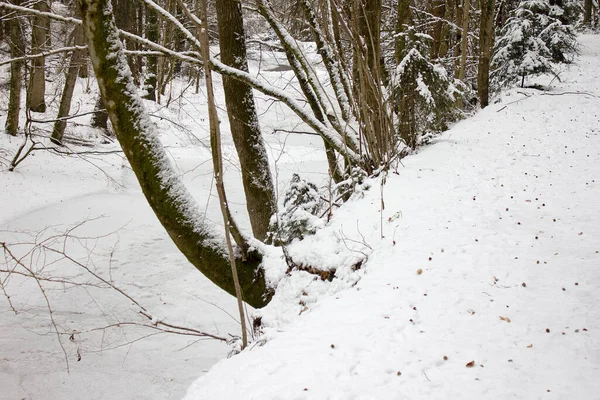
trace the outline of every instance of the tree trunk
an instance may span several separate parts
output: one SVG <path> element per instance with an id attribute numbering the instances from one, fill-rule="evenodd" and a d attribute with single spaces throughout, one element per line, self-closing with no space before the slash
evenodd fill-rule
<path id="1" fill-rule="evenodd" d="M 109 0 L 79 0 L 84 30 L 93 66 L 107 111 L 118 140 L 136 175 L 146 199 L 161 223 L 176 245 L 191 263 L 210 280 L 229 293 L 235 295 L 232 271 L 229 263 L 223 238 L 217 234 L 212 225 L 201 212 L 174 170 L 158 137 L 157 128 L 146 113 L 142 100 L 138 97 L 115 25 Z M 236 258 L 240 283 L 245 301 L 256 308 L 267 304 L 273 294 L 266 284 L 263 271 L 260 267 L 262 255 L 256 251 L 249 254 L 245 260 Z"/>
<path id="2" fill-rule="evenodd" d="M 145 81 L 144 83 L 147 94 L 143 97 L 148 100 L 156 101 L 157 80 L 158 72 L 158 56 L 149 56 L 147 59 L 147 68 Z M 157 12 L 153 9 L 148 7 L 146 10 L 147 21 L 146 26 L 146 35 L 148 39 L 153 42 L 158 43 L 159 35 Z"/>
<path id="3" fill-rule="evenodd" d="M 433 39 L 433 44 L 432 48 L 431 59 L 437 59 L 440 55 L 440 50 L 442 39 L 443 22 L 442 19 L 444 18 L 446 10 L 446 0 L 433 0 L 431 4 L 432 4 L 432 14 L 436 17 L 436 21 L 434 22 L 432 35 Z"/>
<path id="4" fill-rule="evenodd" d="M 108 129 L 108 114 L 106 111 L 103 100 L 101 94 L 97 99 L 91 119 L 91 123 L 92 127 L 99 128 L 106 130 Z"/>
<path id="5" fill-rule="evenodd" d="M 10 88 L 8 111 L 7 118 L 5 124 L 5 129 L 6 133 L 15 136 L 17 135 L 19 127 L 19 117 L 21 106 L 22 72 L 24 65 L 23 61 L 15 61 L 11 63 Z M 23 40 L 23 33 L 19 17 L 15 15 L 9 20 L 10 38 L 10 54 L 11 58 L 20 57 L 24 55 L 25 47 Z M 14 5 L 20 5 L 20 1 L 15 1 Z"/>
<path id="6" fill-rule="evenodd" d="M 68 116 L 70 109 L 74 90 L 81 62 L 84 57 L 85 51 L 83 50 L 74 50 L 72 54 L 62 95 L 56 122 L 55 122 L 50 141 L 61 146 L 67 122 L 63 119 Z M 84 44 L 83 32 L 82 26 L 76 25 L 74 33 L 74 43 L 76 46 L 80 46 Z"/>
<path id="7" fill-rule="evenodd" d="M 242 180 L 246 198 L 246 203 L 254 236 L 261 240 L 265 240 L 269 231 L 270 219 L 277 212 L 275 196 L 267 154 L 262 138 L 253 95 L 251 87 L 244 83 L 227 76 L 223 76 L 223 83 L 226 104 L 231 131 L 241 166 Z M 219 33 L 220 57 L 222 62 L 227 65 L 248 72 L 248 67 L 241 4 L 235 0 L 218 0 L 216 4 L 217 18 Z"/>
<path id="8" fill-rule="evenodd" d="M 377 71 L 381 68 L 380 59 L 380 32 L 381 20 L 382 0 L 358 0 L 358 5 L 357 9 L 359 34 L 364 39 L 366 48 L 365 51 L 366 60 L 369 66 L 373 71 Z"/>
<path id="9" fill-rule="evenodd" d="M 45 57 L 37 57 L 32 60 L 31 66 L 27 106 L 32 112 L 46 112 L 45 95 Z M 32 33 L 31 54 L 37 54 L 46 50 L 48 42 L 50 30 L 50 21 L 48 17 L 44 16 L 34 16 L 32 19 Z M 50 8 L 46 0 L 35 2 L 34 7 L 37 11 L 49 12 Z"/>
<path id="10" fill-rule="evenodd" d="M 583 21 L 583 25 L 591 27 L 592 23 L 592 18 L 593 0 L 584 0 L 584 8 Z"/>
<path id="11" fill-rule="evenodd" d="M 406 31 L 406 27 L 410 22 L 410 0 L 398 0 L 397 18 L 396 25 L 395 53 L 396 65 L 400 63 L 405 54 L 406 40 L 402 34 Z"/>
<path id="12" fill-rule="evenodd" d="M 495 0 L 480 0 L 481 4 L 480 36 L 479 45 L 478 84 L 478 93 L 481 108 L 485 108 L 489 103 L 489 75 L 490 63 L 494 42 L 494 20 Z"/>
<path id="13" fill-rule="evenodd" d="M 462 25 L 461 48 L 461 53 L 460 66 L 459 70 L 458 79 L 464 81 L 466 72 L 466 65 L 468 46 L 468 35 L 470 12 L 470 0 L 464 0 L 463 9 Z"/>
<path id="14" fill-rule="evenodd" d="M 230 227 L 232 223 L 224 189 L 221 137 L 221 133 L 219 127 L 219 121 L 214 94 L 212 72 L 210 68 L 205 68 L 206 91 L 208 103 L 211 146 L 213 154 L 214 176 L 224 223 L 224 227 L 230 264 L 232 268 L 232 272 L 238 305 L 242 334 L 242 351 L 247 345 L 247 339 L 246 322 L 244 310 L 242 293 L 239 283 L 230 233 Z M 205 65 L 210 64 L 210 49 L 208 29 L 208 21 L 207 0 L 201 0 L 201 5 L 203 21 L 200 38 L 201 44 L 201 53 Z M 239 15 L 239 26 L 234 26 L 230 31 L 237 31 L 242 34 L 234 39 L 234 41 L 244 41 L 243 28 L 241 21 L 241 9 L 236 9 L 239 3 L 228 10 L 217 10 L 217 13 L 230 11 L 232 13 L 225 16 L 229 23 L 229 17 Z M 245 50 L 243 55 L 245 60 Z"/>

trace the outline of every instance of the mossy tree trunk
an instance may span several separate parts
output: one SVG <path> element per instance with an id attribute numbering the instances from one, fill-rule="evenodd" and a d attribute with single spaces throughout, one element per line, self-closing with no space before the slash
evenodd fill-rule
<path id="1" fill-rule="evenodd" d="M 161 223 L 179 249 L 194 266 L 209 279 L 230 294 L 235 295 L 232 271 L 227 255 L 224 238 L 219 235 L 201 212 L 174 170 L 158 137 L 157 127 L 150 120 L 136 91 L 112 14 L 111 0 L 79 0 L 80 13 L 83 21 L 84 32 L 93 66 L 107 111 L 118 140 L 139 182 L 146 199 Z M 235 259 L 245 302 L 255 307 L 261 307 L 268 303 L 272 294 L 266 283 L 260 264 L 263 256 L 256 251 L 246 255 L 245 260 Z"/>
<path id="2" fill-rule="evenodd" d="M 243 184 L 253 235 L 260 240 L 265 240 L 269 231 L 270 219 L 277 212 L 275 196 L 268 158 L 260 130 L 252 88 L 247 84 L 228 76 L 223 76 L 223 84 L 227 109 L 231 132 L 240 162 Z M 222 62 L 227 65 L 243 71 L 248 71 L 246 48 L 241 5 L 237 0 L 218 0 L 216 4 L 217 18 L 219 34 L 220 56 Z"/>

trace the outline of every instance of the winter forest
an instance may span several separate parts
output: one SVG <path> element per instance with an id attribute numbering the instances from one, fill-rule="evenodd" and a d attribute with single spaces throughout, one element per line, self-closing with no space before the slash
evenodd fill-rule
<path id="1" fill-rule="evenodd" d="M 0 0 L 0 399 L 342 399 L 595 399 L 600 393 L 600 200 L 600 5 L 595 0 Z"/>

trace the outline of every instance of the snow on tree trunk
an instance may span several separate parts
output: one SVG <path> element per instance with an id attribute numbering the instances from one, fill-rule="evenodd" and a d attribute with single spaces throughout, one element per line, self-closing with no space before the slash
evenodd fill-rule
<path id="1" fill-rule="evenodd" d="M 156 126 L 151 122 L 137 93 L 118 35 L 109 0 L 79 0 L 84 30 L 93 66 L 107 111 L 118 140 L 139 182 L 145 196 L 157 217 L 176 245 L 191 263 L 210 280 L 229 293 L 235 296 L 235 289 L 224 238 L 216 232 L 215 228 L 199 210 L 198 205 L 185 188 L 173 168 L 159 139 Z M 246 302 L 255 307 L 265 306 L 273 294 L 266 284 L 263 271 L 260 267 L 262 256 L 258 251 L 247 254 L 246 260 L 237 259 L 239 279 Z"/>

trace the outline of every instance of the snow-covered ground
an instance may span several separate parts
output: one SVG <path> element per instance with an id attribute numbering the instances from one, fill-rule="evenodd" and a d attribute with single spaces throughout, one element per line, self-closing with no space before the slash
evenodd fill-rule
<path id="1" fill-rule="evenodd" d="M 600 82 L 596 79 L 600 63 L 600 36 L 582 36 L 582 56 L 552 84 L 552 91 L 512 90 L 497 103 L 452 128 L 388 175 L 383 191 L 386 209 L 382 210 L 380 181 L 336 212 L 330 224 L 315 235 L 289 248 L 295 258 L 331 266 L 343 263 L 347 267 L 368 255 L 361 271 L 342 268 L 332 284 L 316 281 L 309 274 L 297 273 L 282 282 L 272 303 L 260 313 L 264 326 L 263 337 L 241 354 L 226 360 L 229 349 L 223 342 L 163 334 L 136 340 L 154 332 L 150 329 L 126 325 L 86 333 L 119 322 L 142 321 L 131 303 L 116 292 L 97 288 L 52 290 L 48 293 L 69 361 L 69 374 L 42 296 L 34 284 L 12 276 L 6 287 L 19 314 L 12 312 L 6 298 L 0 295 L 0 399 L 175 399 L 183 397 L 190 384 L 186 399 L 317 399 L 510 398 L 535 399 L 598 398 L 600 391 L 600 174 Z M 5 170 L 6 159 L 21 141 L 0 134 L 0 241 L 23 242 L 46 227 L 45 237 L 88 219 L 75 233 L 77 237 L 100 237 L 68 242 L 68 253 L 110 279 L 162 320 L 223 336 L 238 334 L 235 301 L 201 276 L 179 253 L 153 216 L 121 154 L 88 154 L 84 159 L 37 152 L 11 173 Z M 156 107 L 150 109 L 164 134 L 162 138 L 188 188 L 218 224 L 220 217 L 209 156 L 203 96 L 178 97 L 172 110 Z M 278 132 L 273 129 L 298 130 L 298 120 L 280 105 L 258 96 L 261 120 L 280 194 L 294 171 L 320 185 L 327 182 L 325 157 L 319 137 Z M 228 192 L 236 217 L 247 227 L 238 166 L 226 163 Z M 68 263 L 39 258 L 28 260 L 37 267 L 81 279 L 80 273 Z M 290 73 L 278 71 L 275 57 L 251 65 L 275 83 Z M 77 98 L 84 111 L 93 105 L 93 97 L 79 81 Z M 231 139 L 225 137 L 225 156 L 236 161 Z M 100 146 L 102 152 L 118 148 L 115 144 Z M 50 119 L 57 109 L 54 102 L 46 116 Z"/>
<path id="2" fill-rule="evenodd" d="M 349 238 L 360 241 L 363 234 L 369 258 L 360 281 L 353 288 L 320 299 L 284 328 L 266 331 L 271 340 L 228 360 L 221 361 L 191 386 L 185 399 L 443 399 L 565 399 L 600 398 L 600 99 L 600 83 L 596 75 L 600 65 L 600 36 L 582 36 L 582 54 L 576 64 L 561 74 L 562 83 L 553 82 L 552 91 L 514 90 L 474 117 L 461 122 L 415 156 L 406 158 L 397 175 L 391 174 L 383 191 L 385 208 L 380 216 L 381 193 L 377 186 L 336 213 L 331 225 L 309 241 L 317 242 L 343 228 Z M 261 313 L 277 315 L 281 305 L 276 302 Z"/>

